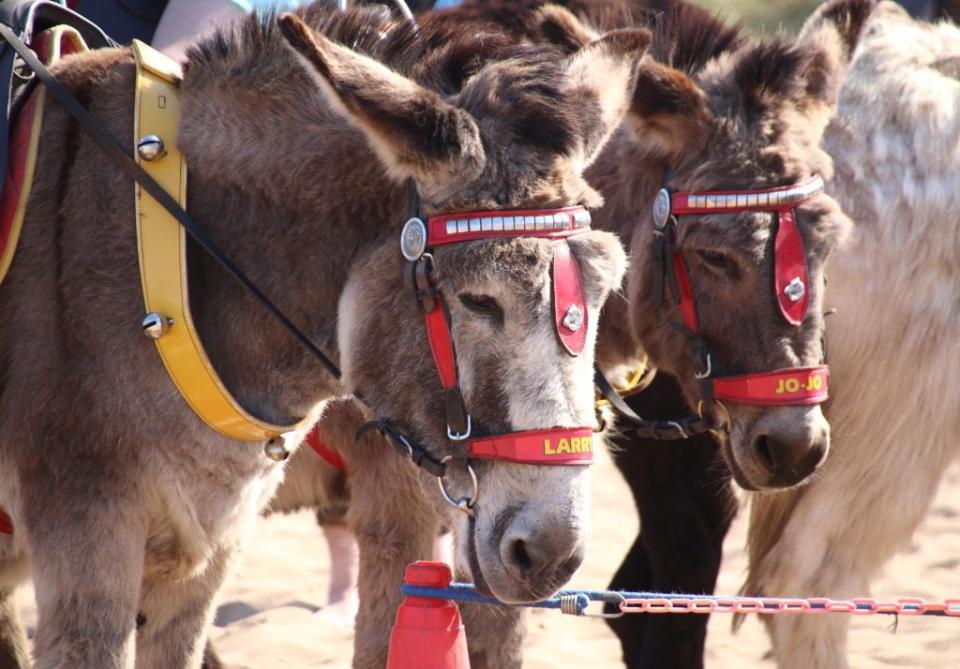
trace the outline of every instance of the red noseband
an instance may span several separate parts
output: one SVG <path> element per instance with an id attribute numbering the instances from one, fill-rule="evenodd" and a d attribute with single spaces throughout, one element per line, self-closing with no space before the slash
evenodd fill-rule
<path id="1" fill-rule="evenodd" d="M 829 371 L 826 365 L 811 367 L 791 368 L 751 374 L 713 379 L 713 394 L 715 399 L 748 404 L 763 405 L 805 405 L 821 403 L 828 398 L 828 381 Z"/>
<path id="2" fill-rule="evenodd" d="M 469 458 L 503 460 L 520 463 L 544 465 L 587 465 L 593 461 L 592 432 L 589 428 L 552 428 L 471 439 L 472 419 L 466 410 L 459 385 L 456 355 L 450 330 L 449 315 L 438 289 L 430 249 L 441 245 L 496 238 L 538 237 L 553 239 L 552 290 L 555 327 L 560 344 L 571 356 L 578 356 L 585 349 L 589 323 L 587 307 L 579 267 L 566 241 L 567 237 L 587 231 L 590 224 L 590 214 L 582 206 L 547 210 L 481 211 L 432 216 L 425 222 L 419 218 L 411 218 L 406 224 L 401 235 L 401 250 L 408 263 L 406 275 L 415 292 L 419 308 L 424 316 L 428 340 L 442 386 L 445 392 L 448 436 L 453 441 L 465 441 Z"/>
<path id="3" fill-rule="evenodd" d="M 675 230 L 679 216 L 759 211 L 776 213 L 778 221 L 774 245 L 774 291 L 781 316 L 790 324 L 796 326 L 801 324 L 809 308 L 809 281 L 804 244 L 797 225 L 795 209 L 820 195 L 824 188 L 823 180 L 817 175 L 796 185 L 771 189 L 747 191 L 670 192 L 663 188 L 658 194 L 654 206 L 655 240 L 655 259 L 662 263 L 662 272 L 667 272 L 667 255 L 671 256 L 674 285 L 685 326 L 699 341 L 697 378 L 701 380 L 704 398 L 759 405 L 799 405 L 821 403 L 827 398 L 828 369 L 825 365 L 816 367 L 791 368 L 730 377 L 712 378 L 712 362 L 705 343 L 699 336 L 699 323 L 688 270 L 682 255 L 676 248 Z"/>
<path id="4" fill-rule="evenodd" d="M 470 458 L 504 460 L 518 463 L 544 465 L 588 465 L 593 463 L 593 430 L 587 426 L 579 428 L 558 428 L 510 433 L 505 435 L 472 439 L 468 445 L 467 450 Z"/>

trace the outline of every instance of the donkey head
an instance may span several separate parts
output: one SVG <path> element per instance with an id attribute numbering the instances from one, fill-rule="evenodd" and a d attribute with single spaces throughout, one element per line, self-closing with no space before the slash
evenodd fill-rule
<path id="1" fill-rule="evenodd" d="M 629 283 L 634 330 L 657 367 L 678 375 L 689 401 L 730 425 L 724 452 L 739 484 L 749 489 L 787 487 L 805 480 L 825 458 L 829 444 L 829 426 L 818 404 L 782 404 L 775 396 L 768 406 L 746 401 L 709 402 L 713 382 L 698 381 L 697 375 L 714 379 L 783 369 L 819 366 L 823 361 L 824 320 L 822 310 L 825 260 L 851 225 L 834 200 L 825 195 L 802 197 L 817 190 L 810 178 L 831 176 L 831 161 L 818 145 L 834 105 L 842 74 L 860 24 L 869 12 L 869 0 L 845 0 L 827 4 L 826 10 L 844 13 L 845 20 L 814 23 L 795 44 L 779 39 L 745 45 L 712 61 L 693 77 L 649 60 L 642 70 L 630 119 L 645 150 L 668 167 L 662 184 L 668 191 L 707 195 L 682 199 L 693 208 L 659 220 L 673 231 L 668 242 L 676 251 L 665 263 L 659 258 L 652 218 L 638 228 L 631 243 L 636 257 Z M 751 200 L 748 192 L 799 185 L 791 199 L 799 205 L 780 209 L 740 206 L 772 203 L 782 195 L 762 194 Z M 769 391 L 787 393 L 826 381 L 804 373 Z M 793 270 L 784 270 L 782 236 L 792 231 Z M 675 271 L 688 277 L 686 314 L 681 307 L 684 286 L 671 286 Z M 718 193 L 741 192 L 733 207 L 728 197 Z M 673 202 L 663 194 L 659 214 Z"/>
<path id="2" fill-rule="evenodd" d="M 372 409 L 425 445 L 434 457 L 461 456 L 488 435 L 593 425 L 592 353 L 599 311 L 609 291 L 617 287 L 625 270 L 625 254 L 614 235 L 585 231 L 563 239 L 533 236 L 558 222 L 557 214 L 515 218 L 505 210 L 553 209 L 600 202 L 581 176 L 627 110 L 649 33 L 627 30 L 609 35 L 567 57 L 547 47 L 520 47 L 471 76 L 458 94 L 446 99 L 387 68 L 309 31 L 289 14 L 280 19 L 284 34 L 334 108 L 365 137 L 387 175 L 398 183 L 416 183 L 421 216 L 473 212 L 441 223 L 438 234 L 465 234 L 470 241 L 430 246 L 431 254 L 406 262 L 399 249 L 400 226 L 413 212 L 397 207 L 395 231 L 359 259 L 341 299 L 338 335 L 346 387 L 361 392 Z M 549 595 L 566 581 L 582 560 L 587 530 L 588 484 L 585 467 L 522 464 L 515 461 L 469 460 L 479 480 L 478 495 L 468 514 L 458 514 L 458 566 L 479 585 L 505 601 L 527 601 Z M 557 263 L 566 258 L 579 282 L 586 312 L 575 328 L 586 335 L 573 355 L 563 342 L 560 316 L 555 312 Z M 450 460 L 442 483 L 454 493 L 471 491 L 463 460 Z M 535 444 L 539 463 L 565 451 L 561 441 L 543 437 Z M 418 303 L 442 323 L 428 341 Z M 566 444 L 565 452 L 590 449 L 589 438 Z M 454 428 L 450 420 L 463 408 L 468 422 Z M 449 435 L 465 428 L 472 438 L 458 442 Z M 432 336 L 453 343 L 448 357 Z M 402 280 L 408 270 L 420 295 Z M 436 217 L 425 224 L 432 236 Z M 510 229 L 526 234 L 496 234 Z"/>

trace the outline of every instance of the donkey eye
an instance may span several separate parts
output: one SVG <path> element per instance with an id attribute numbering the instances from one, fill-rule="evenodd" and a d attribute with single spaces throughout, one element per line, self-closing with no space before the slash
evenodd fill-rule
<path id="1" fill-rule="evenodd" d="M 503 318 L 503 313 L 502 309 L 498 303 L 493 297 L 482 295 L 476 295 L 464 293 L 458 296 L 462 305 L 469 310 L 481 315 L 499 318 Z"/>
<path id="2" fill-rule="evenodd" d="M 735 277 L 739 275 L 738 268 L 736 262 L 727 255 L 715 251 L 705 250 L 695 250 L 694 253 L 700 261 L 710 269 L 725 274 Z"/>

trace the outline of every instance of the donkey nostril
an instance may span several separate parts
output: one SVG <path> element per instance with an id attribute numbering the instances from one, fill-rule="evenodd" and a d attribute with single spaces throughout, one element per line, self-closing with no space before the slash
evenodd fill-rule
<path id="1" fill-rule="evenodd" d="M 754 449 L 756 454 L 762 465 L 770 471 L 773 471 L 776 465 L 768 438 L 766 435 L 760 435 L 756 440 L 754 444 Z"/>
<path id="2" fill-rule="evenodd" d="M 526 542 L 521 539 L 517 539 L 512 544 L 510 548 L 510 552 L 513 564 L 522 572 L 528 572 L 533 566 L 533 560 L 528 551 Z"/>

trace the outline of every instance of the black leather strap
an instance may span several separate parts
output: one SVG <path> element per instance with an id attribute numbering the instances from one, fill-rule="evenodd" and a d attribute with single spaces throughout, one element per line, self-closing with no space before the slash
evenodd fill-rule
<path id="1" fill-rule="evenodd" d="M 58 25 L 67 25 L 77 30 L 91 49 L 117 45 L 93 23 L 62 5 L 48 0 L 3 0 L 0 4 L 0 24 L 7 27 L 25 43 L 29 44 L 35 34 Z M 12 120 L 15 116 L 15 72 L 17 51 L 7 42 L 0 43 L 0 169 L 6 174 Z"/>
<path id="2" fill-rule="evenodd" d="M 629 424 L 631 429 L 640 437 L 669 441 L 681 440 L 711 431 L 714 427 L 709 420 L 697 415 L 690 415 L 674 420 L 647 420 L 642 418 L 631 409 L 599 369 L 595 369 L 594 383 L 617 414 Z"/>
<path id="3" fill-rule="evenodd" d="M 0 24 L 0 36 L 22 59 L 51 94 L 77 121 L 114 163 L 167 210 L 196 242 L 263 305 L 288 332 L 296 339 L 338 380 L 341 376 L 340 370 L 303 331 L 298 328 L 215 244 L 209 237 L 162 187 L 133 160 L 131 151 L 120 143 L 97 117 L 87 111 L 77 100 L 47 69 L 9 27 Z"/>

